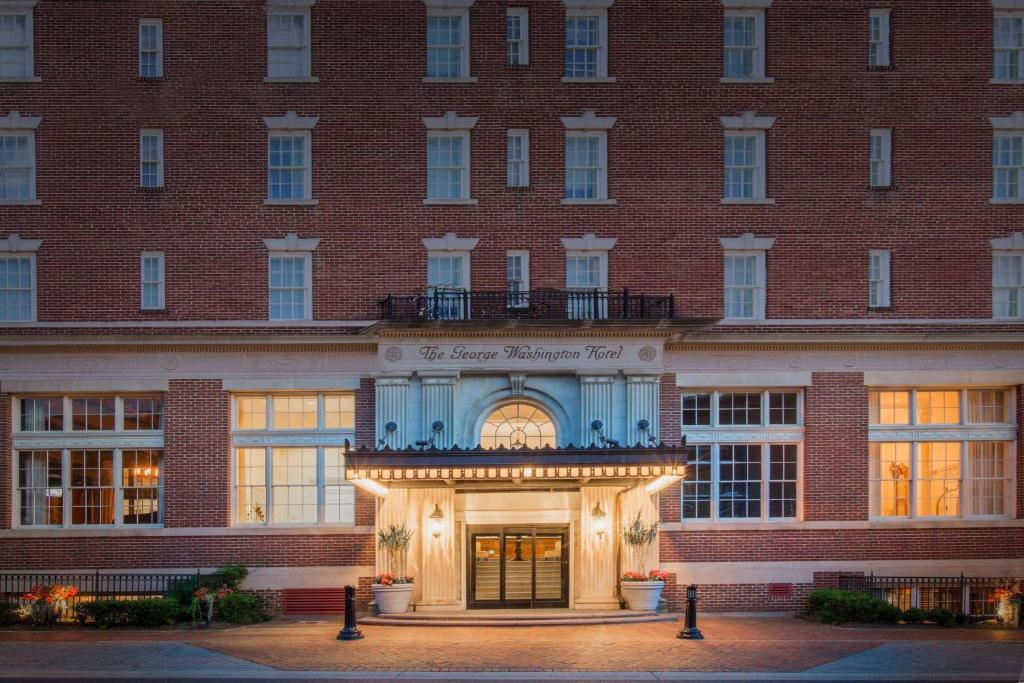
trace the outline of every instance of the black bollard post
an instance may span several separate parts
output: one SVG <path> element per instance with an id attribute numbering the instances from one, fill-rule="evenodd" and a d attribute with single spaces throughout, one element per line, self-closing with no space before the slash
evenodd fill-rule
<path id="1" fill-rule="evenodd" d="M 697 610 L 696 606 L 697 600 L 697 586 L 691 584 L 687 589 L 687 603 L 685 619 L 685 627 L 679 633 L 677 637 L 681 639 L 704 639 L 703 635 L 697 627 Z"/>
<path id="2" fill-rule="evenodd" d="M 345 641 L 361 639 L 364 637 L 357 625 L 355 605 L 355 587 L 348 585 L 345 588 L 345 620 L 344 627 L 336 639 Z"/>

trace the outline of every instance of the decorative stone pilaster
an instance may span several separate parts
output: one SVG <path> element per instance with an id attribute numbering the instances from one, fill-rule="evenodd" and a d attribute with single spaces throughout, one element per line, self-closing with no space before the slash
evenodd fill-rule
<path id="1" fill-rule="evenodd" d="M 409 444 L 408 433 L 407 405 L 409 396 L 409 376 L 386 376 L 377 378 L 375 383 L 376 391 L 376 433 L 379 445 L 397 449 L 404 448 Z M 392 421 L 398 428 L 393 432 L 387 432 L 386 425 Z M 384 440 L 382 445 L 380 439 Z"/>
<path id="2" fill-rule="evenodd" d="M 422 391 L 422 432 L 421 439 L 426 440 L 433 438 L 435 448 L 448 448 L 454 445 L 454 417 L 455 387 L 458 380 L 458 375 L 425 375 L 421 373 Z M 438 433 L 433 432 L 432 426 L 435 421 L 443 424 L 443 429 Z"/>
<path id="3" fill-rule="evenodd" d="M 617 486 L 580 486 L 580 526 L 578 559 L 575 576 L 576 595 L 574 601 L 574 608 L 601 610 L 618 609 L 619 603 L 617 592 L 618 569 L 616 561 L 616 549 L 621 523 L 615 516 L 616 506 L 616 495 L 622 488 Z M 597 518 L 592 514 L 597 504 L 606 515 L 602 518 Z"/>
<path id="4" fill-rule="evenodd" d="M 615 438 L 613 431 L 613 388 L 615 377 L 608 375 L 581 375 L 579 378 L 581 394 L 581 401 L 580 446 L 600 445 L 598 433 L 593 430 L 591 425 L 594 420 L 600 420 L 603 424 L 603 433 L 605 437 L 611 439 Z"/>
<path id="5" fill-rule="evenodd" d="M 638 443 L 643 446 L 650 445 L 648 437 L 654 437 L 657 442 L 659 431 L 660 375 L 627 375 L 626 379 L 627 399 L 626 432 L 625 443 L 632 446 Z M 643 419 L 649 424 L 646 432 L 639 429 L 638 424 Z"/>

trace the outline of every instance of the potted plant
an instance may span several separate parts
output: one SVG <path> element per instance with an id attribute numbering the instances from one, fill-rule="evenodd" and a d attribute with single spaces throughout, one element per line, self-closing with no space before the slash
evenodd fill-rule
<path id="1" fill-rule="evenodd" d="M 636 518 L 628 527 L 624 528 L 622 535 L 623 542 L 629 549 L 632 556 L 632 563 L 636 570 L 627 572 L 621 577 L 620 588 L 622 596 L 630 610 L 645 611 L 656 611 L 668 575 L 658 570 L 645 571 L 644 556 L 646 551 L 657 539 L 660 524 L 658 520 L 647 525 L 638 513 Z"/>
<path id="2" fill-rule="evenodd" d="M 393 571 L 383 573 L 375 577 L 372 586 L 377 607 L 380 613 L 385 614 L 403 613 L 407 610 L 413 587 L 413 577 L 405 575 L 404 568 L 405 559 L 409 544 L 414 532 L 408 529 L 405 524 L 399 525 L 392 524 L 378 531 L 378 548 L 386 552 L 389 560 L 389 566 Z"/>

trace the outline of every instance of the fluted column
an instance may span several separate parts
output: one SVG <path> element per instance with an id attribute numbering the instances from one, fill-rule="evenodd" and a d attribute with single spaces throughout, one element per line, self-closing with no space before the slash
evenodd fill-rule
<path id="1" fill-rule="evenodd" d="M 375 382 L 376 390 L 376 429 L 377 439 L 384 439 L 384 446 L 397 449 L 405 448 L 409 444 L 408 435 L 407 405 L 409 397 L 409 376 L 392 376 L 390 377 L 378 377 Z M 397 426 L 397 430 L 389 435 L 386 431 L 384 426 L 389 422 L 394 422 Z"/>
<path id="2" fill-rule="evenodd" d="M 660 377 L 655 375 L 626 375 L 627 399 L 626 436 L 625 443 L 631 446 L 639 443 L 644 446 L 648 445 L 647 435 L 652 436 L 657 440 L 659 435 Z M 644 434 L 638 429 L 637 423 L 642 420 L 646 420 L 649 424 L 648 432 Z"/>
<path id="3" fill-rule="evenodd" d="M 576 609 L 594 609 L 599 610 L 618 609 L 617 583 L 618 575 L 616 552 L 620 522 L 615 518 L 616 504 L 616 495 L 622 488 L 617 486 L 580 486 L 580 517 L 574 605 Z M 598 503 L 605 516 L 600 518 L 592 515 Z"/>
<path id="4" fill-rule="evenodd" d="M 438 448 L 450 448 L 454 443 L 454 419 L 455 387 L 458 379 L 458 375 L 430 376 L 421 375 L 422 387 L 422 439 L 427 440 L 434 436 L 434 445 Z M 444 428 L 440 433 L 436 434 L 432 431 L 432 424 L 436 421 L 443 422 Z"/>
<path id="5" fill-rule="evenodd" d="M 591 423 L 595 420 L 600 420 L 603 424 L 603 434 L 610 439 L 615 438 L 613 431 L 613 392 L 614 376 L 606 375 L 583 375 L 579 377 L 581 394 L 581 404 L 580 446 L 599 445 L 599 436 L 591 427 Z"/>

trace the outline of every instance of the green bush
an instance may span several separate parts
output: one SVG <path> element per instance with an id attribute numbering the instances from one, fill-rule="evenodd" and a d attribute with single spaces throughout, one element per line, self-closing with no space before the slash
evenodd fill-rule
<path id="1" fill-rule="evenodd" d="M 78 620 L 82 623 L 92 622 L 96 627 L 103 628 L 125 624 L 128 620 L 127 602 L 115 600 L 95 600 L 88 602 L 81 602 L 76 605 L 76 612 Z"/>
<path id="2" fill-rule="evenodd" d="M 233 624 L 250 624 L 265 621 L 270 618 L 264 610 L 264 602 L 260 596 L 249 593 L 240 593 L 236 592 L 225 596 L 216 602 L 217 618 L 221 621 Z"/>
<path id="3" fill-rule="evenodd" d="M 17 613 L 19 606 L 17 603 L 4 601 L 0 601 L 0 626 L 5 626 L 17 624 L 21 621 Z"/>
<path id="4" fill-rule="evenodd" d="M 198 588 L 198 584 L 194 579 L 176 584 L 172 590 L 168 592 L 167 597 L 173 600 L 181 606 L 189 606 L 192 600 L 193 594 Z"/>
<path id="5" fill-rule="evenodd" d="M 901 620 L 905 622 L 914 624 L 926 621 L 929 615 L 928 611 L 918 608 L 910 608 L 902 612 Z"/>
<path id="6" fill-rule="evenodd" d="M 953 626 L 957 621 L 957 615 L 949 609 L 943 609 L 934 609 L 927 612 L 927 620 L 932 622 L 941 627 L 945 628 Z"/>
<path id="7" fill-rule="evenodd" d="M 887 602 L 859 592 L 834 589 L 819 589 L 808 594 L 809 611 L 812 616 L 825 623 L 894 623 L 901 618 L 901 611 Z"/>
<path id="8" fill-rule="evenodd" d="M 127 623 L 136 626 L 164 626 L 173 624 L 179 613 L 180 605 L 174 600 L 170 598 L 152 598 L 125 602 L 126 606 Z"/>
<path id="9" fill-rule="evenodd" d="M 213 587 L 218 587 L 222 584 L 226 584 L 230 589 L 237 590 L 242 581 L 248 576 L 248 569 L 244 565 L 236 564 L 229 564 L 218 569 L 212 577 L 217 579 L 216 583 Z"/>

